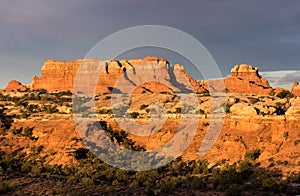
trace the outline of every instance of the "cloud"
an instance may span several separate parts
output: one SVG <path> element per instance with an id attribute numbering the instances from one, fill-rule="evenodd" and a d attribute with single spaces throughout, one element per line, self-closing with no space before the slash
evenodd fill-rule
<path id="1" fill-rule="evenodd" d="M 282 70 L 280 71 L 276 71 L 260 72 L 260 75 L 269 81 L 270 85 L 273 87 L 280 87 L 290 89 L 294 81 L 300 81 L 300 71 L 298 70 Z"/>

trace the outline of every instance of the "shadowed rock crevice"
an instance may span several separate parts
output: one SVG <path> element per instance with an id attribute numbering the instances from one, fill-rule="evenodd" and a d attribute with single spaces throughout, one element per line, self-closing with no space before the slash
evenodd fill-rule
<path id="1" fill-rule="evenodd" d="M 170 77 L 170 81 L 169 81 L 173 86 L 177 87 L 180 91 L 180 92 L 185 93 L 192 93 L 193 91 L 189 89 L 186 88 L 184 84 L 183 86 L 183 84 L 178 82 L 174 73 L 174 71 L 175 71 L 173 66 L 171 67 L 170 65 L 168 71 Z"/>
<path id="2" fill-rule="evenodd" d="M 123 75 L 126 80 L 130 82 L 130 84 L 134 85 L 132 86 L 137 86 L 134 81 L 129 78 L 127 72 L 126 68 L 124 66 L 123 69 Z"/>

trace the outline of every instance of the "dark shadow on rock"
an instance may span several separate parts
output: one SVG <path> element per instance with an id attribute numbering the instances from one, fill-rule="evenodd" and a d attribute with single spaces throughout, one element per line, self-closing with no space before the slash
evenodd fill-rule
<path id="1" fill-rule="evenodd" d="M 193 91 L 189 89 L 188 89 L 182 84 L 178 82 L 174 73 L 174 67 L 170 67 L 170 65 L 168 71 L 170 78 L 170 82 L 173 86 L 178 88 L 179 89 L 181 93 L 192 93 Z"/>

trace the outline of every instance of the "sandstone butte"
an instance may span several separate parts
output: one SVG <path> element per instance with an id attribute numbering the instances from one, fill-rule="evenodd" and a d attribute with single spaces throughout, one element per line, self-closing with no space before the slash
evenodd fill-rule
<path id="1" fill-rule="evenodd" d="M 167 92 L 189 92 L 193 91 L 197 93 L 208 92 L 209 90 L 207 82 L 202 80 L 198 81 L 194 79 L 185 71 L 184 66 L 177 64 L 171 67 L 166 59 L 160 59 L 156 57 L 149 56 L 142 59 L 120 60 L 121 61 L 112 60 L 104 62 L 98 59 L 81 59 L 69 62 L 63 61 L 47 60 L 42 67 L 42 73 L 40 77 L 34 76 L 31 84 L 27 85 L 31 90 L 45 89 L 50 92 L 59 91 L 74 91 L 73 85 L 80 66 L 84 65 L 82 70 L 87 69 L 93 73 L 100 70 L 99 65 L 102 64 L 102 75 L 96 79 L 95 76 L 87 77 L 91 80 L 98 81 L 96 87 L 96 93 L 104 93 L 125 91 L 129 89 L 135 89 L 136 94 L 146 89 L 156 93 L 164 91 Z M 259 94 L 266 95 L 273 91 L 277 93 L 284 89 L 278 88 L 273 89 L 269 84 L 268 81 L 260 76 L 258 72 L 258 68 L 247 64 L 243 64 L 232 67 L 231 76 L 223 79 L 226 92 L 230 93 L 251 94 Z M 13 80 L 8 85 L 3 91 L 9 92 L 10 91 L 25 90 L 26 86 L 17 81 Z M 300 96 L 300 86 L 296 81 L 290 91 L 295 95 Z M 90 84 L 83 84 L 90 88 Z"/>

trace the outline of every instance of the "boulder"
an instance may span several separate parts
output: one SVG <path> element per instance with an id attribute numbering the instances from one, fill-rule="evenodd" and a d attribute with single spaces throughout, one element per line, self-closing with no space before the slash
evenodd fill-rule
<path id="1" fill-rule="evenodd" d="M 290 100 L 291 105 L 288 109 L 285 114 L 288 116 L 299 115 L 300 115 L 300 97 L 296 97 L 298 98 L 294 98 Z"/>
<path id="2" fill-rule="evenodd" d="M 235 104 L 230 107 L 230 113 L 234 115 L 245 116 L 257 116 L 257 112 L 253 106 L 250 106 L 246 103 L 240 102 L 242 103 L 239 103 Z"/>

